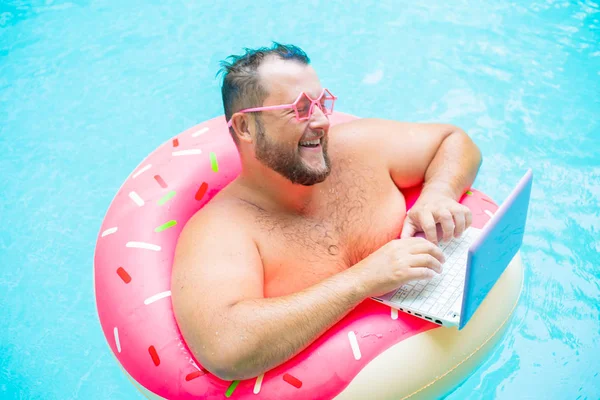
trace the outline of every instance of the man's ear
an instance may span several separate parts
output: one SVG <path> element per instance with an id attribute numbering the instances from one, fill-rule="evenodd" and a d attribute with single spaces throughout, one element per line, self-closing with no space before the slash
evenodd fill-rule
<path id="1" fill-rule="evenodd" d="M 248 115 L 243 113 L 235 113 L 232 117 L 232 127 L 239 142 L 243 142 L 250 143 L 253 141 L 252 134 L 250 131 L 250 119 Z"/>

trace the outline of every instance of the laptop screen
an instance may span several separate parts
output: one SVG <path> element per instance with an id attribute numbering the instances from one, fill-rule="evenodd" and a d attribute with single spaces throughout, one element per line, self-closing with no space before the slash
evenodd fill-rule
<path id="1" fill-rule="evenodd" d="M 484 228 L 480 236 L 471 246 L 469 250 L 464 293 L 459 328 L 460 330 L 470 319 L 515 255 L 521 246 L 523 240 L 532 183 L 532 171 L 528 170 L 507 199 L 500 207 Z"/>

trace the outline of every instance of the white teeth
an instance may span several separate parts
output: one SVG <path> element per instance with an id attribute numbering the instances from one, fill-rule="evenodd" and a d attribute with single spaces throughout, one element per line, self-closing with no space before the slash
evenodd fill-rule
<path id="1" fill-rule="evenodd" d="M 318 145 L 320 143 L 320 139 L 316 139 L 316 140 L 300 142 L 300 145 L 304 145 L 302 146 L 309 145 Z"/>

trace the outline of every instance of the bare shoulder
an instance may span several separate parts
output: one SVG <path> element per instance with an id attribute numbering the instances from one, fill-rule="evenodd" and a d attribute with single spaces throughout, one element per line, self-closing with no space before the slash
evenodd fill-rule
<path id="1" fill-rule="evenodd" d="M 249 221 L 248 206 L 240 200 L 231 196 L 218 194 L 218 195 L 192 216 L 185 226 L 180 237 L 180 242 L 186 239 L 187 236 L 192 236 L 208 234 L 212 236 L 218 236 L 230 234 L 232 227 L 237 227 L 236 232 L 243 234 L 249 234 L 249 229 L 244 229 L 244 227 L 249 227 Z"/>
<path id="2" fill-rule="evenodd" d="M 409 132 L 414 124 L 408 123 L 371 118 L 364 118 L 350 121 L 332 126 L 329 133 L 329 145 L 330 152 L 340 158 L 345 158 L 349 157 L 355 160 L 359 160 L 373 166 L 383 166 L 387 164 L 385 158 L 381 157 L 382 153 L 382 149 L 388 148 L 392 145 L 393 139 L 388 132 L 395 132 L 394 137 L 403 136 L 403 133 Z M 374 157 L 377 153 L 378 157 Z"/>
<path id="3" fill-rule="evenodd" d="M 245 298 L 262 297 L 263 289 L 263 265 L 251 229 L 250 218 L 241 201 L 227 196 L 219 196 L 205 206 L 190 219 L 182 231 L 177 244 L 172 273 L 172 289 L 175 308 L 181 311 L 188 307 L 192 307 L 185 312 L 189 312 L 199 303 L 215 307 L 230 305 Z"/>
<path id="4" fill-rule="evenodd" d="M 420 134 L 434 135 L 441 131 L 442 132 L 450 131 L 457 128 L 449 124 L 400 121 L 375 118 L 362 118 L 336 125 L 331 128 L 332 137 L 343 137 L 345 141 L 355 141 L 360 142 L 367 141 L 371 141 L 375 138 L 385 141 L 390 140 L 394 137 L 412 136 Z"/>
<path id="5" fill-rule="evenodd" d="M 256 248 L 252 231 L 251 215 L 248 209 L 248 205 L 239 199 L 225 193 L 220 193 L 191 217 L 184 227 L 177 242 L 173 269 L 175 274 L 180 273 L 186 274 L 186 270 L 193 270 L 195 274 L 209 274 L 213 272 L 207 265 L 206 260 L 211 260 L 211 265 L 218 265 L 231 261 L 235 254 L 242 252 L 248 255 L 254 252 Z"/>

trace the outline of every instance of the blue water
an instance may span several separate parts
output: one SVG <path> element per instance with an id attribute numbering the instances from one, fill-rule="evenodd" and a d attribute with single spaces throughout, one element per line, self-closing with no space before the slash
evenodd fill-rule
<path id="1" fill-rule="evenodd" d="M 94 245 L 104 214 L 122 181 L 151 150 L 187 127 L 222 113 L 218 79 L 214 79 L 219 60 L 246 47 L 269 45 L 271 40 L 297 44 L 307 51 L 325 86 L 339 96 L 338 110 L 362 116 L 415 121 L 442 121 L 458 125 L 470 133 L 485 155 L 475 186 L 501 202 L 527 168 L 535 170 L 531 209 L 522 251 L 526 266 L 524 291 L 505 338 L 488 360 L 447 399 L 600 399 L 600 5 L 591 1 L 484 2 L 473 0 L 415 5 L 413 1 L 336 2 L 320 1 L 220 2 L 176 1 L 24 1 L 0 0 L 0 399 L 129 399 L 142 398 L 122 374 L 109 351 L 96 316 L 92 279 Z"/>

